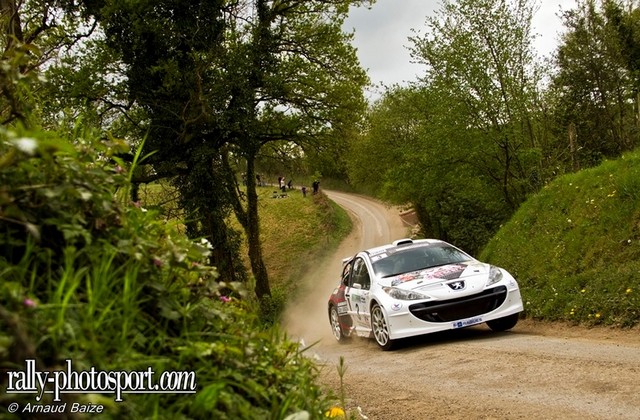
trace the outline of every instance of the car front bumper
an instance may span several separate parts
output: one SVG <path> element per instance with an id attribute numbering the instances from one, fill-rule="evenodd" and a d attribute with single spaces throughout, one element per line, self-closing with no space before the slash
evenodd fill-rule
<path id="1" fill-rule="evenodd" d="M 405 305 L 399 310 L 397 305 L 391 306 L 391 310 L 386 308 L 391 340 L 470 326 L 515 314 L 524 311 L 519 288 L 510 288 L 503 285 L 487 289 L 480 293 L 460 298 L 441 301 L 427 301 Z"/>

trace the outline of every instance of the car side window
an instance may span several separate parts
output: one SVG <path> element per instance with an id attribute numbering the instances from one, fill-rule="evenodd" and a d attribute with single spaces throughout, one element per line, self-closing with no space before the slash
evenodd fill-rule
<path id="1" fill-rule="evenodd" d="M 352 283 L 359 283 L 362 287 L 362 289 L 367 290 L 369 289 L 371 284 L 370 277 L 368 270 L 364 261 L 362 258 L 357 258 L 354 264 L 352 279 Z"/>
<path id="2" fill-rule="evenodd" d="M 352 262 L 345 264 L 342 275 L 342 284 L 346 286 L 351 286 L 350 281 L 350 277 L 352 265 Z"/>

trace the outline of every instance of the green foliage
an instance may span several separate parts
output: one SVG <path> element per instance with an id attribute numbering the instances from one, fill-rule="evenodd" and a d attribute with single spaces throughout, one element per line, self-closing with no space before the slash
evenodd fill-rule
<path id="1" fill-rule="evenodd" d="M 289 287 L 273 287 L 270 295 L 262 297 L 259 302 L 260 312 L 261 316 L 260 318 L 264 324 L 270 326 L 275 325 L 280 321 L 282 313 L 284 312 L 287 302 L 292 296 Z"/>
<path id="2" fill-rule="evenodd" d="M 237 284 L 218 284 L 216 269 L 205 264 L 211 249 L 207 241 L 192 242 L 178 232 L 176 224 L 164 219 L 158 211 L 129 201 L 128 172 L 114 163 L 108 156 L 125 145 L 115 141 L 104 146 L 88 137 L 69 142 L 50 133 L 3 131 L 0 142 L 0 238 L 3 251 L 0 257 L 0 362 L 5 369 L 23 370 L 25 359 L 36 359 L 40 370 L 57 371 L 70 358 L 75 370 L 146 370 L 149 365 L 156 374 L 167 371 L 195 371 L 198 391 L 195 395 L 126 394 L 124 402 L 117 403 L 111 395 L 64 394 L 64 401 L 104 404 L 107 418 L 254 418 L 277 419 L 304 409 L 318 418 L 330 403 L 314 382 L 317 372 L 312 362 L 276 328 L 267 328 L 248 304 L 239 298 L 245 293 Z M 6 407 L 10 402 L 33 403 L 32 396 L 0 396 L 0 404 Z M 232 296 L 221 296 L 222 290 L 230 291 Z M 46 394 L 44 403 L 53 396 Z"/>
<path id="3" fill-rule="evenodd" d="M 640 321 L 639 300 L 640 282 L 638 275 L 640 251 L 640 153 L 636 151 L 614 161 L 607 161 L 595 168 L 564 176 L 551 183 L 529 199 L 483 250 L 481 258 L 504 267 L 514 274 L 521 286 L 527 314 L 535 318 L 573 321 L 582 323 L 627 326 L 635 325 Z"/>
<path id="4" fill-rule="evenodd" d="M 211 257 L 226 280 L 246 280 L 242 267 L 238 266 L 238 234 L 226 228 L 224 223 L 233 209 L 248 237 L 252 272 L 256 281 L 256 294 L 261 297 L 270 293 L 268 280 L 261 256 L 255 188 L 255 162 L 262 148 L 269 143 L 306 145 L 320 149 L 340 138 L 340 133 L 350 130 L 365 108 L 362 88 L 368 81 L 349 42 L 351 37 L 340 29 L 350 6 L 371 2 L 358 0 L 256 2 L 250 5 L 220 1 L 192 1 L 186 4 L 169 0 L 130 2 L 119 0 L 81 1 L 87 14 L 93 16 L 104 30 L 104 42 L 86 46 L 98 52 L 90 62 L 121 61 L 126 79 L 124 102 L 137 105 L 145 114 L 142 126 L 149 129 L 146 148 L 157 152 L 149 162 L 156 176 L 172 176 L 181 196 L 180 204 L 187 217 L 187 232 L 191 237 L 206 236 L 215 247 Z M 241 196 L 232 180 L 239 166 L 248 178 L 246 196 Z M 101 82 L 82 84 L 75 80 L 73 85 L 90 97 Z M 235 158 L 242 162 L 234 167 L 228 163 Z M 123 84 L 113 85 L 113 96 Z M 104 51 L 106 45 L 114 57 Z"/>
<path id="5" fill-rule="evenodd" d="M 580 0 L 575 9 L 563 13 L 563 19 L 566 29 L 556 57 L 557 72 L 554 76 L 547 100 L 552 107 L 560 142 L 558 146 L 565 154 L 568 143 L 573 170 L 599 164 L 605 158 L 617 157 L 624 151 L 632 150 L 637 144 L 638 133 L 637 122 L 638 89 L 634 82 L 635 64 L 630 62 L 636 54 L 632 34 L 625 32 L 632 26 L 637 24 L 640 15 L 631 8 L 625 13 L 613 1 Z"/>
<path id="6" fill-rule="evenodd" d="M 539 74 L 533 55 L 531 27 L 533 8 L 527 1 L 466 0 L 457 2 L 445 1 L 435 15 L 427 18 L 425 33 L 411 38 L 413 58 L 426 65 L 426 75 L 412 87 L 389 89 L 369 112 L 368 125 L 361 138 L 354 142 L 350 152 L 349 175 L 353 184 L 365 184 L 383 198 L 399 204 L 409 203 L 416 211 L 424 236 L 440 238 L 454 243 L 475 254 L 519 205 L 530 192 L 536 191 L 547 176 L 543 166 L 545 132 L 540 129 L 538 94 Z"/>
<path id="7" fill-rule="evenodd" d="M 31 133 L 25 132 L 4 131 L 0 133 L 2 140 L 1 148 L 2 158 L 0 163 L 2 191 L 0 198 L 2 229 L 0 243 L 12 264 L 21 259 L 20 250 L 26 246 L 29 237 L 40 242 L 40 246 L 54 253 L 68 245 L 80 248 L 91 245 L 94 241 L 111 234 L 107 231 L 107 227 L 119 222 L 122 213 L 113 200 L 114 185 L 125 182 L 124 174 L 105 159 L 96 160 L 92 150 L 94 146 L 84 139 L 79 138 L 76 146 L 51 134 L 37 133 L 38 137 L 33 137 Z M 122 146 L 114 142 L 108 145 L 98 145 L 100 152 L 106 159 Z"/>
<path id="8" fill-rule="evenodd" d="M 33 70 L 27 71 L 29 67 L 33 65 L 34 59 L 42 55 L 39 48 L 33 44 L 24 43 L 15 38 L 10 40 L 6 40 L 7 47 L 0 59 L 0 124 L 6 124 L 13 123 L 17 120 L 24 124 L 29 124 L 33 101 L 28 100 L 33 96 L 33 86 L 39 82 L 39 73 Z M 0 33 L 0 42 L 4 37 Z"/>
<path id="9" fill-rule="evenodd" d="M 511 211 L 505 200 L 502 192 L 492 178 L 488 176 L 483 166 L 486 160 L 483 133 L 477 130 L 461 130 L 451 120 L 452 116 L 447 112 L 447 104 L 438 101 L 437 93 L 430 89 L 398 88 L 389 92 L 371 109 L 368 130 L 353 146 L 350 152 L 349 176 L 354 184 L 365 184 L 376 190 L 378 196 L 398 204 L 410 203 L 416 211 L 424 236 L 438 238 L 452 242 L 475 254 L 496 231 L 500 223 L 507 219 Z"/>
<path id="10" fill-rule="evenodd" d="M 412 38 L 414 58 L 426 65 L 426 73 L 421 82 L 430 92 L 434 123 L 443 126 L 436 131 L 449 137 L 449 143 L 459 142 L 458 150 L 471 149 L 472 156 L 467 157 L 486 178 L 496 184 L 507 204 L 515 209 L 528 193 L 537 187 L 526 182 L 538 170 L 539 162 L 527 161 L 521 154 L 528 154 L 528 149 L 537 147 L 544 140 L 536 128 L 539 124 L 535 117 L 539 106 L 537 102 L 539 74 L 533 54 L 531 26 L 533 9 L 530 1 L 520 0 L 507 2 L 499 0 L 462 0 L 444 2 L 434 16 L 427 19 L 427 33 Z"/>

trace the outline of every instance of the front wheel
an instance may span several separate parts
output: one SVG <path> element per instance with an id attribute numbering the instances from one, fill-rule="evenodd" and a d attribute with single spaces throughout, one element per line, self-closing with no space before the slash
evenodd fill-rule
<path id="1" fill-rule="evenodd" d="M 374 337 L 377 343 L 382 350 L 386 351 L 391 350 L 394 344 L 394 341 L 390 339 L 390 334 L 388 325 L 382 307 L 378 304 L 374 304 L 371 310 L 371 315 L 372 329 Z"/>
<path id="2" fill-rule="evenodd" d="M 519 318 L 519 314 L 517 313 L 502 318 L 494 319 L 496 320 L 487 321 L 487 325 L 491 328 L 490 329 L 496 332 L 506 331 L 514 327 L 517 323 Z"/>
<path id="3" fill-rule="evenodd" d="M 344 343 L 347 341 L 347 337 L 344 334 L 341 327 L 337 310 L 336 306 L 331 306 L 330 311 L 330 322 L 334 338 L 340 343 Z"/>

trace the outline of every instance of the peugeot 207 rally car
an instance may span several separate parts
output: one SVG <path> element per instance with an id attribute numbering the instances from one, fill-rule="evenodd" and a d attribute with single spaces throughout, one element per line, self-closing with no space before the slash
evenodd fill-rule
<path id="1" fill-rule="evenodd" d="M 481 262 L 454 246 L 441 240 L 425 239 L 420 240 L 402 239 L 390 244 L 362 251 L 344 260 L 341 281 L 330 297 L 328 303 L 329 320 L 335 338 L 341 343 L 351 336 L 372 337 L 383 350 L 390 350 L 397 339 L 485 323 L 494 331 L 504 331 L 514 327 L 523 308 L 519 287 L 516 280 L 504 269 Z"/>

